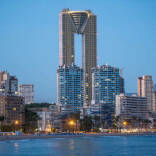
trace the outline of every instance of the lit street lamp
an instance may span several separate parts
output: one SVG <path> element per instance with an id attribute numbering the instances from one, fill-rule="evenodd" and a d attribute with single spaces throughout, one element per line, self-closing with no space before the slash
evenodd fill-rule
<path id="1" fill-rule="evenodd" d="M 18 125 L 19 123 L 19 121 L 17 120 L 15 120 L 15 125 Z"/>
<path id="2" fill-rule="evenodd" d="M 74 120 L 70 120 L 68 124 L 71 126 L 74 126 L 75 125 L 75 121 Z"/>
<path id="3" fill-rule="evenodd" d="M 73 132 L 76 124 L 77 123 L 73 120 L 69 120 L 68 122 L 69 128 L 73 130 Z"/>
<path id="4" fill-rule="evenodd" d="M 122 125 L 123 123 L 123 126 L 127 126 L 128 124 L 128 122 L 127 121 L 123 121 Z"/>

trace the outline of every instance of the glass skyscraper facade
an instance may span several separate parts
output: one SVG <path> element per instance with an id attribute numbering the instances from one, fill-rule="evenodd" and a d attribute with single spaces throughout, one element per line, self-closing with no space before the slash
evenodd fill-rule
<path id="1" fill-rule="evenodd" d="M 111 65 L 104 65 L 92 69 L 92 103 L 93 109 L 98 107 L 99 108 L 99 112 L 98 112 L 104 120 L 109 122 L 111 123 L 113 116 L 115 112 L 115 99 L 116 95 L 120 94 L 120 73 L 118 68 L 110 66 Z M 94 114 L 94 109 L 93 112 Z"/>
<path id="2" fill-rule="evenodd" d="M 69 9 L 66 9 L 62 10 L 59 16 L 59 65 L 62 66 L 66 65 L 75 64 L 75 59 L 74 38 L 74 34 L 80 34 L 82 37 L 82 66 L 84 74 L 83 76 L 84 86 L 84 106 L 89 106 L 91 101 L 92 91 L 92 85 L 91 68 L 96 67 L 97 61 L 97 33 L 96 28 L 97 30 L 96 21 L 96 15 L 91 12 L 90 10 L 82 11 L 70 11 Z"/>
<path id="3" fill-rule="evenodd" d="M 57 71 L 57 94 L 58 99 L 57 100 L 58 106 L 60 106 L 62 112 L 76 112 L 80 111 L 80 108 L 83 107 L 83 70 L 79 67 L 75 65 L 71 64 L 73 65 L 64 66 L 60 66 L 58 70 Z"/>

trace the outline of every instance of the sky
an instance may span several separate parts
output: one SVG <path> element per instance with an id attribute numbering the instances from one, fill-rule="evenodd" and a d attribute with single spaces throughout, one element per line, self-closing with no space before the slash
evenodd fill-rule
<path id="1" fill-rule="evenodd" d="M 59 31 L 58 33 L 59 20 L 58 16 L 62 9 L 67 8 L 71 10 L 90 10 L 97 15 L 97 27 L 98 65 L 108 64 L 123 69 L 123 76 L 125 79 L 125 88 L 126 92 L 137 92 L 137 77 L 144 75 L 153 75 L 153 80 L 156 84 L 156 0 L 76 0 L 0 0 L 0 70 L 7 70 L 12 75 L 16 75 L 19 81 L 19 84 L 34 84 L 35 88 L 35 102 L 57 102 L 56 71 L 59 64 Z M 76 64 L 81 66 L 81 35 L 75 35 L 76 40 L 75 41 Z"/>

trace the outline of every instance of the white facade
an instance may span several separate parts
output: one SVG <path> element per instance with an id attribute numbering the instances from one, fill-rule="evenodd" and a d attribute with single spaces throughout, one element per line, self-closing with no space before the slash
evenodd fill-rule
<path id="1" fill-rule="evenodd" d="M 9 91 L 9 80 L 10 76 L 8 72 L 4 71 L 0 72 L 0 94 L 3 95 L 7 95 Z"/>
<path id="2" fill-rule="evenodd" d="M 4 71 L 3 71 L 1 72 L 0 73 L 0 94 L 3 95 L 16 95 L 18 90 L 18 80 L 15 76 L 11 76 L 8 72 Z"/>
<path id="3" fill-rule="evenodd" d="M 147 98 L 145 97 L 134 96 L 130 96 L 123 94 L 119 94 L 121 95 L 116 95 L 116 103 L 115 112 L 116 116 L 119 116 L 124 119 L 130 119 L 134 117 L 141 119 L 147 119 L 148 117 L 149 109 L 148 111 Z"/>
<path id="4" fill-rule="evenodd" d="M 51 116 L 52 112 L 47 110 L 48 109 L 43 108 L 42 110 L 37 112 L 37 113 L 40 118 L 40 120 L 38 120 L 38 127 L 40 131 L 51 131 L 52 125 L 52 121 L 50 120 L 52 120 Z"/>
<path id="5" fill-rule="evenodd" d="M 153 83 L 152 76 L 148 75 L 144 75 L 144 76 L 139 78 L 138 83 L 139 96 L 146 97 L 147 97 L 148 106 L 150 111 L 153 111 Z"/>
<path id="6" fill-rule="evenodd" d="M 153 93 L 153 111 L 156 111 L 156 91 L 154 92 Z"/>
<path id="7" fill-rule="evenodd" d="M 28 104 L 34 103 L 34 86 L 31 84 L 21 84 L 19 87 L 19 92 L 20 96 L 23 96 L 25 100 L 24 99 L 25 102 L 23 103 Z"/>

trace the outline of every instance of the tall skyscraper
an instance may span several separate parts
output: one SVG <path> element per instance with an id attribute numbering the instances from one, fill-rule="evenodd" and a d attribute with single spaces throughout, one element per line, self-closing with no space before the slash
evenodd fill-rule
<path id="1" fill-rule="evenodd" d="M 59 107 L 60 105 L 62 113 L 63 112 L 76 112 L 80 111 L 80 107 L 81 109 L 83 105 L 83 70 L 75 65 L 67 65 L 69 66 L 64 66 L 59 68 L 57 71 L 57 96 L 58 100 L 57 101 Z"/>
<path id="2" fill-rule="evenodd" d="M 154 84 L 154 90 L 156 93 L 156 84 Z"/>
<path id="3" fill-rule="evenodd" d="M 142 77 L 138 77 L 137 81 L 138 91 L 138 96 L 142 96 Z"/>
<path id="4" fill-rule="evenodd" d="M 75 64 L 74 43 L 74 33 L 81 34 L 82 36 L 82 66 L 84 74 L 83 76 L 84 86 L 84 106 L 88 106 L 90 104 L 92 91 L 92 86 L 91 69 L 92 67 L 96 67 L 97 61 L 97 46 L 96 21 L 96 15 L 93 14 L 90 10 L 82 11 L 70 11 L 69 9 L 65 9 L 64 11 L 63 9 L 59 16 L 59 56 L 60 66 Z"/>
<path id="5" fill-rule="evenodd" d="M 112 123 L 112 119 L 115 112 L 115 96 L 119 94 L 120 94 L 120 76 L 119 69 L 108 65 L 104 65 L 92 69 L 92 102 L 93 108 L 95 105 L 99 105 L 100 113 L 102 114 L 103 118 L 105 121 L 109 121 L 109 123 Z"/>
<path id="6" fill-rule="evenodd" d="M 34 103 L 34 85 L 32 84 L 21 84 L 19 87 L 19 95 L 24 97 L 24 104 L 29 104 Z"/>
<path id="7" fill-rule="evenodd" d="M 156 91 L 154 91 L 153 94 L 153 111 L 156 111 Z"/>
<path id="8" fill-rule="evenodd" d="M 148 107 L 149 105 L 149 110 L 152 111 L 153 109 L 153 83 L 152 76 L 148 75 L 144 75 L 143 77 L 139 77 L 138 80 L 138 96 L 139 96 L 147 97 Z"/>
<path id="9" fill-rule="evenodd" d="M 120 77 L 120 93 L 125 93 L 125 89 L 124 85 L 125 85 L 124 79 L 121 75 Z"/>

